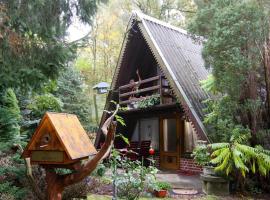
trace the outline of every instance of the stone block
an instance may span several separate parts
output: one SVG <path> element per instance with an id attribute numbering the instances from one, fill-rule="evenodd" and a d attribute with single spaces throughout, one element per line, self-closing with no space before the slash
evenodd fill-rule
<path id="1" fill-rule="evenodd" d="M 202 183 L 202 190 L 205 194 L 210 195 L 222 196 L 226 196 L 229 195 L 229 181 L 225 180 L 224 178 L 215 176 L 207 175 L 203 175 L 202 173 L 201 177 Z"/>

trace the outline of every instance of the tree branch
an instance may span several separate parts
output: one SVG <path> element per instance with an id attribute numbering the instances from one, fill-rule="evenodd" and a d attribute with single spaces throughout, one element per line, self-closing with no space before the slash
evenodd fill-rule
<path id="1" fill-rule="evenodd" d="M 39 200 L 45 200 L 45 194 L 44 196 L 41 190 L 40 190 L 36 181 L 32 173 L 32 169 L 31 165 L 30 158 L 25 158 L 24 161 L 25 161 L 26 169 L 26 174 L 33 190 L 37 196 Z M 19 150 L 21 154 L 23 153 L 23 149 L 20 144 L 15 144 L 15 145 Z"/>
<path id="2" fill-rule="evenodd" d="M 64 175 L 60 178 L 64 181 L 63 182 L 64 187 L 74 184 L 79 182 L 89 175 L 104 158 L 106 158 L 110 151 L 113 143 L 114 142 L 116 127 L 116 122 L 112 122 L 119 108 L 118 104 L 117 107 L 113 114 L 106 120 L 101 129 L 106 138 L 105 142 L 98 153 L 94 156 L 94 158 L 90 160 L 84 165 L 75 173 Z"/>

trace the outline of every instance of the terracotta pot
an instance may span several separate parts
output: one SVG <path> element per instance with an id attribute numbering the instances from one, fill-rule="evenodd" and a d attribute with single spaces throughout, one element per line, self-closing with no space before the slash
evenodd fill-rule
<path id="1" fill-rule="evenodd" d="M 155 196 L 159 198 L 163 198 L 166 197 L 167 193 L 167 190 L 158 190 L 160 191 L 155 191 Z"/>

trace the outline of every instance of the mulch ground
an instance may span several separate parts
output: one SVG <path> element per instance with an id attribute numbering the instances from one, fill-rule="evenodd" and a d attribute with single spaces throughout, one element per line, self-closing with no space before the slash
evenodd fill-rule
<path id="1" fill-rule="evenodd" d="M 219 196 L 219 197 L 208 195 L 203 194 L 199 192 L 193 191 L 187 191 L 181 190 L 183 191 L 172 190 L 166 199 L 175 199 L 188 200 L 192 199 L 199 200 L 254 200 L 270 200 L 270 194 L 249 195 L 247 193 L 246 195 L 240 194 L 236 194 L 224 197 Z M 102 199 L 104 198 L 101 197 L 105 197 L 104 199 L 107 199 L 106 197 L 112 197 L 113 193 L 113 187 L 111 183 L 101 183 L 97 184 L 93 182 L 92 183 L 91 178 L 88 183 L 89 185 L 94 184 L 97 186 L 89 195 L 90 196 L 96 195 Z M 153 199 L 153 197 L 148 197 L 146 198 L 139 198 L 142 199 Z"/>

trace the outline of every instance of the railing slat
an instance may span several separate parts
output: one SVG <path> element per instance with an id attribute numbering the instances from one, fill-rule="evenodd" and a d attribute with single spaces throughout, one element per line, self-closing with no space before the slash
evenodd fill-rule
<path id="1" fill-rule="evenodd" d="M 154 77 L 150 77 L 152 78 L 145 79 L 137 83 L 140 84 L 138 85 L 142 84 L 154 81 L 159 79 L 160 76 L 156 76 Z M 120 90 L 132 87 L 133 85 L 134 87 L 134 83 L 129 84 L 125 85 L 119 87 L 119 93 L 120 91 Z"/>
<path id="2" fill-rule="evenodd" d="M 133 91 L 125 93 L 119 95 L 119 97 L 124 97 L 129 96 L 133 94 L 137 94 L 145 92 L 150 91 L 156 90 L 160 88 L 160 85 L 155 85 L 157 86 L 154 86 L 138 90 L 139 91 Z"/>

